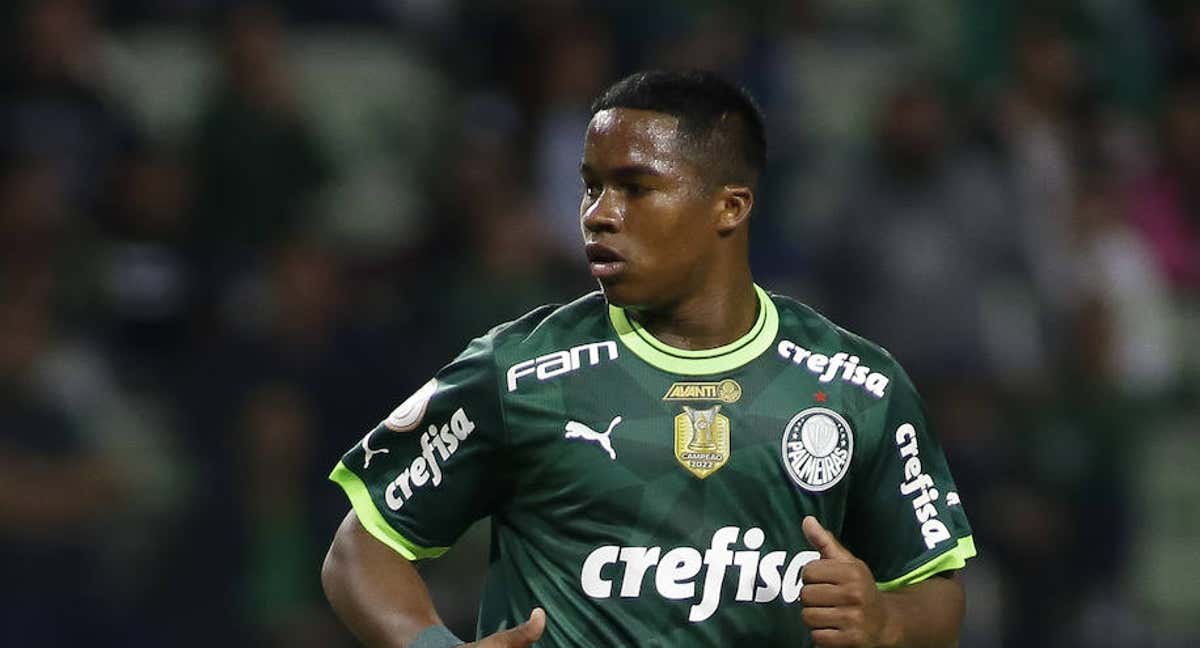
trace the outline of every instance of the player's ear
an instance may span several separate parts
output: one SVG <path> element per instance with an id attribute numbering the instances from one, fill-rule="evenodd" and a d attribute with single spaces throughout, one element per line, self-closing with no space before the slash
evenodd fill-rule
<path id="1" fill-rule="evenodd" d="M 725 185 L 717 192 L 717 232 L 723 235 L 729 234 L 741 227 L 748 219 L 753 206 L 754 198 L 752 189 L 744 185 Z"/>

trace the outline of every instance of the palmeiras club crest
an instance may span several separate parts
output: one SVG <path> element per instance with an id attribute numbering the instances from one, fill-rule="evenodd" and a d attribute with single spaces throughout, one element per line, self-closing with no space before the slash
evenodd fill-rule
<path id="1" fill-rule="evenodd" d="M 781 458 L 786 472 L 794 483 L 809 491 L 825 491 L 836 485 L 847 473 L 853 454 L 853 433 L 846 419 L 833 410 L 822 407 L 812 407 L 797 413 L 785 427 L 781 442 Z"/>

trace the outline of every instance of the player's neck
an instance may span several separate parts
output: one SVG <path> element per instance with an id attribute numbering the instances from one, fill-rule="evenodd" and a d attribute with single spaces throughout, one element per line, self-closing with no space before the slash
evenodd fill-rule
<path id="1" fill-rule="evenodd" d="M 728 281 L 715 285 L 698 294 L 681 300 L 670 307 L 661 309 L 644 309 L 629 313 L 647 332 L 663 343 L 680 349 L 697 350 L 717 348 L 737 340 L 751 330 L 758 316 L 759 300 L 748 270 L 736 281 Z"/>

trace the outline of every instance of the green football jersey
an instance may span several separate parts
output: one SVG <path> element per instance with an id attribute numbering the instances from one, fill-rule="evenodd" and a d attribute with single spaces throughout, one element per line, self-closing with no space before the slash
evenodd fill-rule
<path id="1" fill-rule="evenodd" d="M 719 348 L 701 351 L 672 348 L 655 339 L 597 292 L 562 307 L 543 307 L 478 339 L 345 454 L 331 476 L 345 491 L 368 532 L 410 560 L 438 556 L 474 521 L 492 516 L 492 554 L 478 626 L 480 637 L 521 623 L 535 605 L 546 608 L 549 623 L 538 646 L 716 646 L 743 639 L 755 646 L 811 646 L 811 640 L 800 614 L 801 568 L 818 557 L 800 529 L 803 517 L 813 515 L 869 566 L 884 591 L 915 583 L 939 572 L 959 568 L 975 553 L 971 533 L 942 450 L 928 430 L 918 394 L 895 360 L 877 346 L 830 323 L 807 306 L 759 289 L 758 321 L 743 338 Z"/>

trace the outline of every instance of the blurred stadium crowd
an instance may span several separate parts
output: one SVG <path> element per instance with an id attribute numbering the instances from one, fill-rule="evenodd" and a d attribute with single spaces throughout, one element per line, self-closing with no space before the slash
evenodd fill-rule
<path id="1" fill-rule="evenodd" d="M 672 0 L 297 0 L 272 6 L 223 0 L 44 0 L 5 3 L 0 98 L 0 642 L 7 646 L 348 646 L 321 597 L 317 570 L 347 503 L 325 476 L 340 454 L 477 334 L 540 303 L 566 301 L 592 288 L 577 239 L 578 161 L 589 100 L 612 80 L 639 67 L 712 67 L 752 89 L 766 111 L 772 159 L 753 217 L 758 282 L 809 302 L 846 326 L 886 345 L 913 374 L 952 462 L 981 552 L 966 572 L 969 608 L 964 647 L 1195 646 L 1200 639 L 1200 109 L 1200 6 L 1180 1 L 822 0 L 725 2 Z M 477 528 L 447 557 L 424 568 L 449 624 L 469 636 L 487 552 L 486 529 Z"/>

